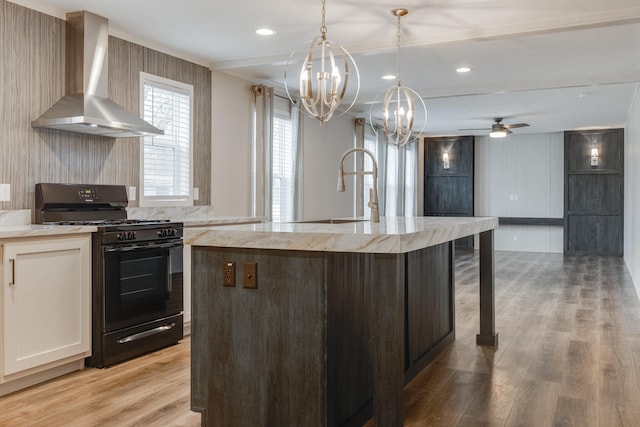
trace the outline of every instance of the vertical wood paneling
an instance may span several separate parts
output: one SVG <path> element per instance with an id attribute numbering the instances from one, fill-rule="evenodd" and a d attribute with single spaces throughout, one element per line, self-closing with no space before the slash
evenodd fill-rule
<path id="1" fill-rule="evenodd" d="M 451 267 L 453 262 L 452 258 L 451 243 L 446 243 L 417 251 L 407 254 L 408 260 L 407 283 L 407 308 L 408 370 L 415 364 L 442 339 L 454 331 L 454 321 L 453 314 L 454 306 Z"/>
<path id="2" fill-rule="evenodd" d="M 11 202 L 0 202 L 0 209 L 33 209 L 35 182 L 62 182 L 116 184 L 139 187 L 140 173 L 140 141 L 136 138 L 113 139 L 45 129 L 34 130 L 30 124 L 65 94 L 65 21 L 6 1 L 0 0 L 0 112 L 0 183 L 11 183 Z M 195 89 L 194 116 L 194 185 L 200 189 L 200 200 L 194 204 L 210 205 L 211 182 L 211 76 L 207 68 L 110 36 L 109 43 L 109 95 L 118 103 L 139 115 L 139 71 L 145 71 L 193 84 Z M 151 58 L 153 71 L 146 70 L 145 58 Z M 138 206 L 136 200 L 130 206 Z"/>
<path id="3" fill-rule="evenodd" d="M 457 137 L 425 138 L 425 143 L 423 212 L 425 216 L 474 216 L 474 137 L 468 136 Z M 456 240 L 456 246 L 463 248 L 473 248 L 473 235 Z M 450 168 L 445 170 L 442 159 L 443 153 L 448 153 L 450 161 Z"/>
<path id="4" fill-rule="evenodd" d="M 564 250 L 566 254 L 579 255 L 590 254 L 622 256 L 623 252 L 624 142 L 624 129 L 605 129 L 590 131 L 575 131 L 565 132 L 565 204 Z M 590 154 L 593 147 L 599 149 L 599 161 L 597 166 L 590 166 Z"/>
<path id="5" fill-rule="evenodd" d="M 326 426 L 326 394 L 325 390 L 326 358 L 324 347 L 326 340 L 326 292 L 324 282 L 325 262 L 322 255 L 317 253 L 193 247 L 192 265 L 200 267 L 193 270 L 193 301 L 192 350 L 194 357 L 192 376 L 200 384 L 193 389 L 194 405 L 207 408 L 204 426 Z M 258 289 L 243 288 L 241 269 L 244 262 L 257 262 Z M 223 263 L 228 261 L 236 262 L 236 287 L 222 286 Z"/>
<path id="6" fill-rule="evenodd" d="M 510 217 L 561 217 L 563 212 L 563 136 L 560 132 L 551 134 L 523 135 L 510 135 L 502 140 L 491 139 L 487 137 L 478 137 L 476 144 L 476 152 L 478 159 L 477 172 L 484 185 L 478 187 L 477 207 L 476 214 Z"/>
<path id="7" fill-rule="evenodd" d="M 512 134 L 503 140 L 499 140 L 483 137 L 476 137 L 476 181 L 475 214 L 481 216 L 530 217 L 540 217 L 559 218 L 563 216 L 564 174 L 563 133 L 524 135 Z M 563 252 L 563 247 L 556 238 L 558 231 L 556 226 L 537 226 L 530 232 L 522 233 L 522 227 L 510 226 L 501 226 L 496 232 L 496 250 L 503 250 L 546 252 Z"/>
<path id="8" fill-rule="evenodd" d="M 364 255 L 355 253 L 328 253 L 327 290 L 327 413 L 327 426 L 360 425 L 371 417 L 371 403 L 373 390 L 371 342 L 372 337 L 370 303 L 368 295 L 371 284 L 367 282 L 367 275 L 365 269 Z M 362 415 L 349 419 L 367 404 L 369 405 Z"/>

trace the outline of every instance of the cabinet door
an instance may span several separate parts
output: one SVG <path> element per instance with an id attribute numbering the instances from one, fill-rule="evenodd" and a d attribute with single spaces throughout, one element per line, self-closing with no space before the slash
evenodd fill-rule
<path id="1" fill-rule="evenodd" d="M 3 339 L 2 354 L 2 376 L 14 374 L 77 355 L 88 356 L 90 349 L 90 335 L 91 253 L 90 236 L 78 237 L 74 236 L 10 242 L 4 245 L 3 263 L 4 267 L 2 326 Z"/>

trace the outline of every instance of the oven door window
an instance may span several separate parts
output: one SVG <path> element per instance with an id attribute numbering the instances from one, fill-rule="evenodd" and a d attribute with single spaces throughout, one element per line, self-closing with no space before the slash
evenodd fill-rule
<path id="1" fill-rule="evenodd" d="M 105 249 L 105 299 L 104 304 L 106 325 L 108 329 L 114 329 L 125 326 L 129 322 L 136 322 L 179 313 L 182 309 L 182 244 L 173 248 L 162 247 L 156 248 L 134 248 L 126 247 Z"/>

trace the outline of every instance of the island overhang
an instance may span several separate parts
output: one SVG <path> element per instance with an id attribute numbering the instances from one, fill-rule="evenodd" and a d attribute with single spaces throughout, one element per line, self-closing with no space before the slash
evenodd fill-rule
<path id="1" fill-rule="evenodd" d="M 226 247 L 327 252 L 378 253 L 406 253 L 498 228 L 498 218 L 494 217 L 381 217 L 379 223 L 364 221 L 334 224 L 306 222 L 248 224 L 217 227 L 191 228 L 185 230 L 185 243 L 195 246 Z"/>

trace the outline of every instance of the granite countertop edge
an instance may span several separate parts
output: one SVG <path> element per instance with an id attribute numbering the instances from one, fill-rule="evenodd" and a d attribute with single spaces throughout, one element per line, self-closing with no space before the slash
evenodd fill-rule
<path id="1" fill-rule="evenodd" d="M 358 221 L 335 224 L 306 222 L 290 223 L 268 223 L 250 224 L 221 227 L 197 227 L 185 229 L 185 243 L 194 246 L 262 249 L 333 252 L 380 253 L 406 253 L 497 228 L 498 224 L 498 217 L 382 217 L 379 224 L 368 221 Z"/>
<path id="2" fill-rule="evenodd" d="M 0 239 L 7 239 L 27 237 L 50 236 L 58 236 L 74 234 L 92 233 L 96 231 L 98 227 L 92 226 L 69 226 L 57 225 L 35 224 L 31 224 L 27 225 L 12 225 L 0 226 Z"/>

